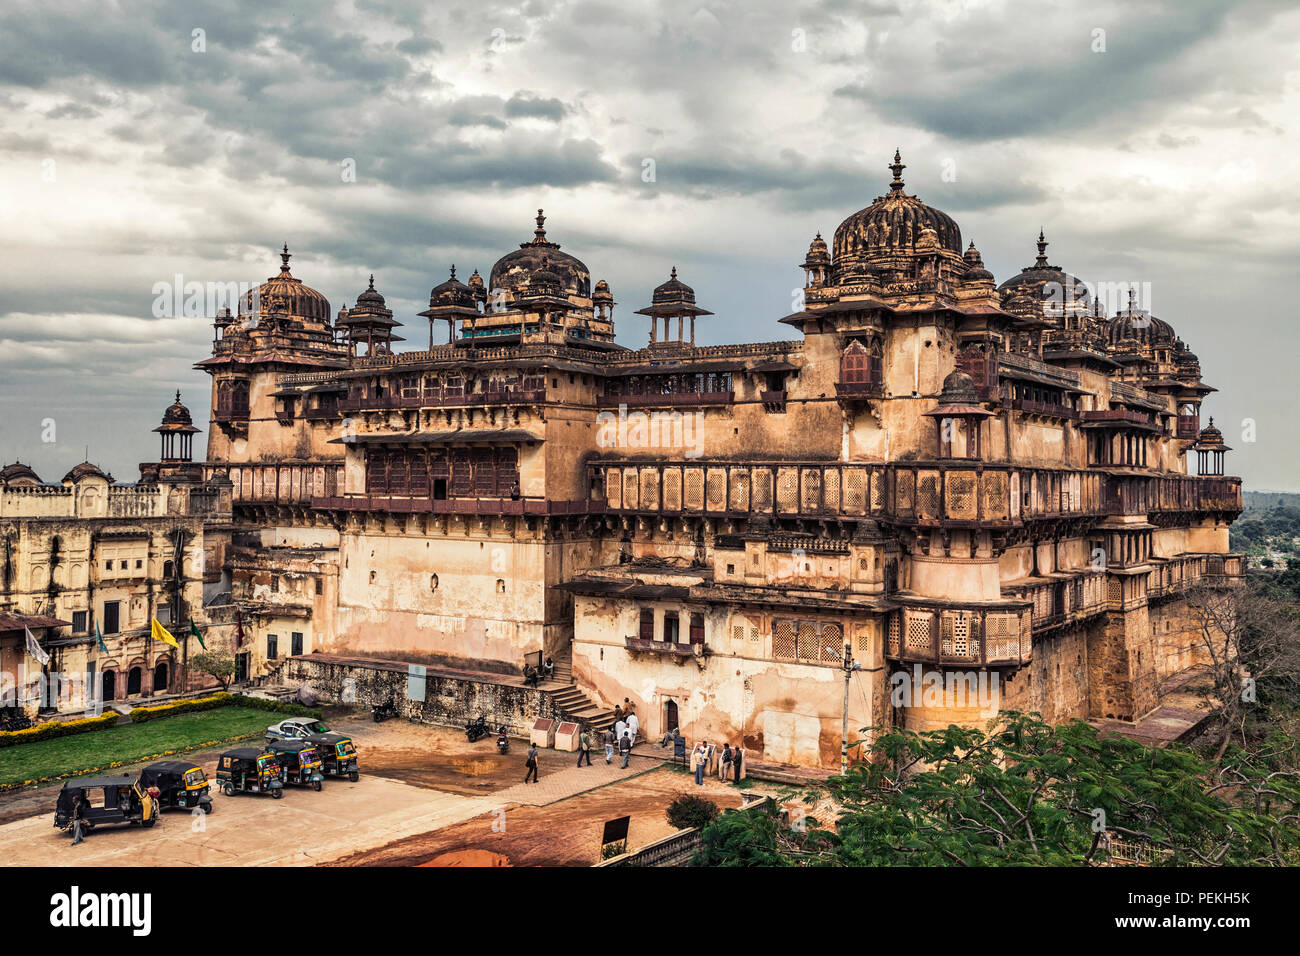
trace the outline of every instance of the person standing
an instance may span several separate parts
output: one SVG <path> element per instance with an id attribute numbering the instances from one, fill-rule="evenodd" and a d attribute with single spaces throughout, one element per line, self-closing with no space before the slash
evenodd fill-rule
<path id="1" fill-rule="evenodd" d="M 535 743 L 531 744 L 527 756 L 526 763 L 527 771 L 524 782 L 529 782 L 531 777 L 532 782 L 539 782 L 538 771 L 538 749 Z"/>
<path id="2" fill-rule="evenodd" d="M 729 743 L 724 743 L 724 747 L 721 755 L 719 778 L 725 783 L 730 775 L 732 756 L 732 752 Z"/>
<path id="3" fill-rule="evenodd" d="M 615 750 L 616 739 L 612 728 L 607 728 L 604 734 L 605 757 L 607 765 L 611 763 Z"/>
<path id="4" fill-rule="evenodd" d="M 580 739 L 579 756 L 577 766 L 581 767 L 585 758 L 587 766 L 591 765 L 590 751 L 592 742 L 590 733 L 585 724 Z"/>
<path id="5" fill-rule="evenodd" d="M 83 835 L 85 800 L 82 794 L 79 791 L 74 798 L 72 820 L 73 840 L 72 845 L 76 845 L 83 842 Z"/>
<path id="6" fill-rule="evenodd" d="M 733 767 L 734 783 L 739 784 L 741 780 L 743 753 L 742 747 L 738 744 L 733 751 Z"/>
<path id="7" fill-rule="evenodd" d="M 619 741 L 619 748 L 621 756 L 621 768 L 627 768 L 632 746 L 632 742 L 630 737 L 625 730 Z"/>
<path id="8" fill-rule="evenodd" d="M 639 720 L 634 711 L 627 717 L 627 729 L 634 743 L 638 739 L 639 727 Z"/>
<path id="9" fill-rule="evenodd" d="M 695 776 L 695 781 L 697 785 L 702 785 L 707 761 L 707 745 L 704 741 L 696 744 L 696 746 L 693 752 L 692 761 L 694 766 Z"/>

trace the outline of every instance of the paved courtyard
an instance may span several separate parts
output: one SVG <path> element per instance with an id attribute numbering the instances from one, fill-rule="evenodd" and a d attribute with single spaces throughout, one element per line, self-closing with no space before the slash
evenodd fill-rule
<path id="1" fill-rule="evenodd" d="M 363 770 L 359 782 L 329 778 L 320 792 L 291 786 L 280 801 L 261 795 L 213 796 L 215 813 L 197 817 L 183 811 L 166 811 L 155 828 L 109 827 L 97 829 L 75 848 L 68 833 L 52 827 L 54 804 L 60 784 L 0 795 L 0 862 L 6 865 L 163 866 L 248 866 L 311 865 L 338 861 L 348 865 L 587 865 L 599 859 L 599 839 L 604 820 L 631 814 L 633 847 L 671 833 L 663 812 L 677 793 L 698 792 L 690 776 L 663 767 L 658 748 L 643 744 L 638 749 L 651 756 L 633 756 L 627 769 L 604 763 L 603 751 L 593 755 L 593 765 L 576 767 L 577 754 L 541 751 L 540 782 L 523 784 L 526 742 L 512 739 L 510 753 L 498 755 L 494 737 L 469 744 L 461 731 L 393 721 L 382 724 L 347 717 L 330 723 L 356 740 Z M 712 780 L 703 789 L 722 806 L 740 806 L 740 791 Z M 212 778 L 219 750 L 190 755 Z"/>

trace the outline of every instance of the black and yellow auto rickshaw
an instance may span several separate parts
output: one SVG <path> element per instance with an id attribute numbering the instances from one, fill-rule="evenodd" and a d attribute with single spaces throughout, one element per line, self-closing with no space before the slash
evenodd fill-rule
<path id="1" fill-rule="evenodd" d="M 341 734 L 329 732 L 310 735 L 305 739 L 317 747 L 322 763 L 322 773 L 327 776 L 347 777 L 353 782 L 358 781 L 359 771 L 357 752 L 351 738 Z"/>
<path id="2" fill-rule="evenodd" d="M 322 788 L 321 760 L 315 745 L 305 740 L 277 740 L 268 742 L 267 751 L 275 756 L 281 767 L 281 778 L 283 782 L 301 786 L 311 786 L 319 792 Z"/>
<path id="3" fill-rule="evenodd" d="M 157 819 L 157 805 L 133 777 L 125 776 L 76 779 L 65 782 L 58 796 L 54 824 L 59 829 L 71 829 L 78 798 L 83 800 L 81 818 L 87 832 L 97 826 L 127 824 L 153 827 Z"/>
<path id="4" fill-rule="evenodd" d="M 213 808 L 209 784 L 204 771 L 195 763 L 188 761 L 161 761 L 148 766 L 141 772 L 140 784 L 143 789 L 155 788 L 159 791 L 158 801 L 160 809 L 171 808 L 193 809 L 198 807 L 205 813 L 211 813 Z"/>
<path id="5" fill-rule="evenodd" d="M 280 765 L 275 755 L 252 747 L 244 747 L 225 752 L 219 757 L 216 775 L 217 786 L 228 797 L 242 792 L 259 793 L 269 793 L 276 799 L 283 797 L 284 787 Z"/>

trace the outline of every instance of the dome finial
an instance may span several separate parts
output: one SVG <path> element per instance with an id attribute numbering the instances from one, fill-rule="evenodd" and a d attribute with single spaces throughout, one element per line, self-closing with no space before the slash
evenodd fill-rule
<path id="1" fill-rule="evenodd" d="M 902 170 L 906 168 L 901 159 L 900 151 L 897 147 L 893 161 L 889 166 L 893 173 L 893 180 L 891 183 L 891 192 L 901 193 L 905 184 L 901 178 Z"/>
<path id="2" fill-rule="evenodd" d="M 535 242 L 541 243 L 546 241 L 546 233 L 544 228 L 544 224 L 546 217 L 544 216 L 543 209 L 539 208 L 536 219 Z"/>
<path id="3" fill-rule="evenodd" d="M 176 392 L 176 397 L 175 401 L 179 404 L 180 402 L 180 398 L 181 394 L 179 390 L 179 388 Z"/>
<path id="4" fill-rule="evenodd" d="M 289 272 L 289 262 L 291 255 L 289 252 L 286 241 L 283 246 L 281 257 L 282 260 L 281 273 L 288 274 Z"/>
<path id="5" fill-rule="evenodd" d="M 674 265 L 671 270 L 670 276 L 673 280 L 677 278 L 677 270 Z"/>
<path id="6" fill-rule="evenodd" d="M 372 272 L 369 277 L 369 284 L 368 288 L 370 291 L 374 291 L 374 275 Z"/>
<path id="7" fill-rule="evenodd" d="M 1044 233 L 1041 226 L 1040 231 L 1037 241 L 1038 254 L 1036 260 L 1036 266 L 1041 267 L 1047 267 L 1048 261 L 1045 252 L 1048 243 L 1045 239 Z"/>
<path id="8" fill-rule="evenodd" d="M 456 268 L 453 263 L 450 268 L 450 279 L 454 280 L 456 277 Z"/>

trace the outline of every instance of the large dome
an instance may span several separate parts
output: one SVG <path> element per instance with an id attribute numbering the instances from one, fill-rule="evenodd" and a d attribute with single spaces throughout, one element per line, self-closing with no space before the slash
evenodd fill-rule
<path id="1" fill-rule="evenodd" d="M 1131 301 L 1128 309 L 1116 315 L 1107 322 L 1106 329 L 1107 341 L 1112 345 L 1119 345 L 1127 340 L 1145 346 L 1166 345 L 1170 346 L 1181 345 L 1171 325 L 1145 311 L 1135 309 Z"/>
<path id="2" fill-rule="evenodd" d="M 905 167 L 897 151 L 890 167 L 894 174 L 889 193 L 844 220 L 834 234 L 834 261 L 837 269 L 872 260 L 913 253 L 926 228 L 934 229 L 941 247 L 961 255 L 961 230 L 951 217 L 905 193 L 901 173 Z"/>
<path id="3" fill-rule="evenodd" d="M 282 263 L 279 274 L 271 277 L 255 290 L 249 292 L 243 303 L 243 314 L 265 316 L 281 309 L 292 318 L 304 319 L 328 325 L 331 318 L 330 304 L 323 294 L 309 287 L 290 273 L 289 264 L 290 255 L 286 243 L 281 254 Z"/>
<path id="4" fill-rule="evenodd" d="M 491 269 L 488 293 L 493 294 L 499 289 L 515 292 L 523 290 L 534 274 L 541 270 L 545 258 L 547 271 L 557 275 L 564 295 L 589 298 L 591 289 L 590 273 L 585 264 L 576 258 L 561 251 L 559 245 L 546 239 L 543 210 L 538 209 L 534 239 L 521 245 L 519 250 L 507 254 L 497 261 Z"/>

